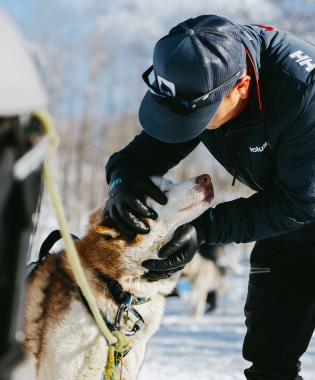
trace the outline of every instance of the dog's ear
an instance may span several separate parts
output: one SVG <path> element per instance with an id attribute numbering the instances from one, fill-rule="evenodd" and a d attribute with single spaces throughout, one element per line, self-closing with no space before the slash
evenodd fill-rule
<path id="1" fill-rule="evenodd" d="M 114 223 L 112 219 L 107 215 L 106 215 L 104 219 L 98 225 L 94 226 L 94 230 L 98 233 L 112 238 L 116 238 L 121 235 L 120 234 L 119 230 L 116 228 Z"/>
<path id="2" fill-rule="evenodd" d="M 98 233 L 114 238 L 120 236 L 120 232 L 115 228 L 111 228 L 100 225 L 96 225 L 94 228 L 94 230 Z"/>

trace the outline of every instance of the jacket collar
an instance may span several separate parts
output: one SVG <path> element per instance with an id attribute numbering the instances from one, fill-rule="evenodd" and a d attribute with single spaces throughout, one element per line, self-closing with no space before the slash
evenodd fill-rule
<path id="1" fill-rule="evenodd" d="M 240 130 L 246 128 L 262 125 L 263 123 L 263 112 L 261 103 L 261 99 L 259 85 L 259 73 L 256 66 L 255 67 L 254 61 L 251 55 L 245 45 L 244 47 L 246 51 L 250 67 L 251 75 L 252 78 L 251 83 L 251 87 L 249 97 L 245 107 L 236 117 L 228 122 L 230 130 Z"/>

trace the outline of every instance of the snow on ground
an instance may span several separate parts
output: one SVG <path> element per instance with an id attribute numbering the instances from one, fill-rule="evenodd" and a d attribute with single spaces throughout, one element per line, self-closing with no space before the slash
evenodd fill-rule
<path id="1" fill-rule="evenodd" d="M 218 307 L 212 314 L 208 314 L 197 321 L 188 317 L 187 313 L 189 293 L 189 289 L 186 282 L 180 281 L 181 298 L 172 297 L 167 299 L 166 312 L 160 329 L 149 343 L 144 363 L 140 372 L 139 380 L 233 380 L 244 379 L 243 370 L 251 365 L 242 358 L 242 344 L 246 329 L 244 324 L 243 307 L 245 301 L 247 289 L 247 267 L 245 263 L 243 269 L 239 274 L 229 275 L 227 279 L 227 295 L 218 301 Z M 315 338 L 313 337 L 307 353 L 302 359 L 302 373 L 304 380 L 315 380 Z"/>

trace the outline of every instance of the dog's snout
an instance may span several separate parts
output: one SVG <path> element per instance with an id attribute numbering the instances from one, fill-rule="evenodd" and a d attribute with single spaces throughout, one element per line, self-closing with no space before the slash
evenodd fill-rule
<path id="1" fill-rule="evenodd" d="M 208 174 L 205 174 L 198 176 L 195 181 L 196 183 L 197 184 L 205 188 L 209 188 L 209 187 L 211 184 L 211 179 L 209 175 Z"/>

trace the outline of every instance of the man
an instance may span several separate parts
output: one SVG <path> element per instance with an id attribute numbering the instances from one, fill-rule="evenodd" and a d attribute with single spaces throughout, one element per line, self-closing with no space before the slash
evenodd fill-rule
<path id="1" fill-rule="evenodd" d="M 175 27 L 155 45 L 153 59 L 153 66 L 142 75 L 149 88 L 140 107 L 139 115 L 144 131 L 122 150 L 111 157 L 107 165 L 107 179 L 110 184 L 110 195 L 104 209 L 127 234 L 149 232 L 148 226 L 139 218 L 143 217 L 156 218 L 155 212 L 142 203 L 146 193 L 162 204 L 168 200 L 149 180 L 150 175 L 162 175 L 184 158 L 202 141 L 214 157 L 236 178 L 257 192 L 253 196 L 219 204 L 189 225 L 180 227 L 171 241 L 161 249 L 159 256 L 163 260 L 152 260 L 142 263 L 149 271 L 145 278 L 152 280 L 167 277 L 184 266 L 205 241 L 207 245 L 256 241 L 251 257 L 251 268 L 248 295 L 245 307 L 247 331 L 243 351 L 244 358 L 254 363 L 245 373 L 247 379 L 301 379 L 299 358 L 306 350 L 314 330 L 315 320 L 315 90 L 315 46 L 269 27 L 237 25 L 224 18 L 212 15 L 187 20 Z M 153 70 L 154 79 L 149 78 Z"/>
<path id="2" fill-rule="evenodd" d="M 23 296 L 25 285 L 25 266 L 30 237 L 33 228 L 32 221 L 32 216 L 35 212 L 39 197 L 41 180 L 41 163 L 44 155 L 37 149 L 33 149 L 44 134 L 39 122 L 33 116 L 34 112 L 46 106 L 47 102 L 47 96 L 36 68 L 15 25 L 5 12 L 0 7 L 0 50 L 1 54 L 0 67 L 0 288 L 1 310 L 0 339 L 0 380 L 6 380 L 11 378 L 11 370 L 23 357 L 24 350 L 22 329 L 23 309 Z"/>

